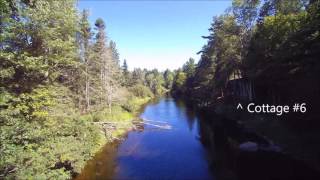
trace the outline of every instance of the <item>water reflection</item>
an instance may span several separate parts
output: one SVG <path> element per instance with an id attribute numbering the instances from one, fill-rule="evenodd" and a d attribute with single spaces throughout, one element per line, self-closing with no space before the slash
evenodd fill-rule
<path id="1" fill-rule="evenodd" d="M 79 177 L 86 177 L 84 179 L 214 179 L 208 164 L 207 153 L 205 149 L 199 140 L 199 125 L 197 115 L 188 109 L 182 101 L 175 101 L 170 98 L 163 98 L 146 106 L 143 113 L 141 114 L 141 118 L 151 121 L 163 121 L 172 126 L 172 129 L 155 129 L 155 127 L 148 125 L 144 125 L 144 130 L 140 132 L 137 131 L 129 132 L 125 140 L 112 150 L 108 150 L 108 153 L 102 151 L 103 155 L 98 156 L 87 165 Z M 107 144 L 106 149 L 111 148 Z"/>
<path id="2" fill-rule="evenodd" d="M 119 144 L 119 142 L 113 142 L 104 147 L 100 152 L 95 155 L 93 159 L 88 161 L 85 167 L 82 171 L 80 175 L 79 175 L 74 179 L 78 180 L 82 180 L 97 179 L 95 180 L 104 179 L 112 179 L 114 175 L 118 170 L 116 165 L 116 161 L 117 148 Z"/>
<path id="3" fill-rule="evenodd" d="M 251 141 L 264 146 L 268 144 L 264 139 L 251 132 L 246 131 L 233 122 L 215 114 L 199 113 L 189 108 L 181 101 L 176 101 L 170 98 L 164 98 L 153 102 L 146 106 L 141 116 L 146 122 L 155 124 L 159 122 L 164 122 L 170 125 L 171 129 L 160 128 L 150 125 L 144 125 L 141 131 L 133 131 L 128 133 L 124 141 L 117 143 L 109 144 L 89 162 L 77 179 L 79 180 L 86 179 L 201 179 L 244 180 L 299 179 L 320 179 L 319 173 L 309 168 L 302 162 L 294 159 L 284 153 L 263 150 L 248 152 L 239 150 L 239 144 L 246 142 Z"/>
<path id="4" fill-rule="evenodd" d="M 171 125 L 173 128 L 169 130 L 150 131 L 153 127 L 146 125 L 145 130 L 141 133 L 131 132 L 126 140 L 119 146 L 118 153 L 117 164 L 120 170 L 115 176 L 115 179 L 160 179 L 212 179 L 212 176 L 208 167 L 205 150 L 197 138 L 198 134 L 197 128 L 192 130 L 196 120 L 197 120 L 194 115 L 188 112 L 183 102 L 180 101 L 176 102 L 173 99 L 168 98 L 164 99 L 161 99 L 157 104 L 149 105 L 141 115 L 142 119 L 147 119 L 153 121 L 164 121 Z M 134 147 L 134 151 L 129 155 L 124 156 L 125 152 L 129 151 Z"/>
<path id="5" fill-rule="evenodd" d="M 248 129 L 242 126 L 235 121 L 221 117 L 215 114 L 207 114 L 203 113 L 199 115 L 199 129 L 201 142 L 204 144 L 208 152 L 209 158 L 208 158 L 211 169 L 216 178 L 224 180 L 226 179 L 231 180 L 235 179 L 240 180 L 290 180 L 316 180 L 320 179 L 320 175 L 318 171 L 311 167 L 301 160 L 295 158 L 286 153 L 277 150 L 273 144 L 263 137 Z M 249 146 L 242 146 L 249 143 L 257 145 L 257 150 L 249 149 Z"/>

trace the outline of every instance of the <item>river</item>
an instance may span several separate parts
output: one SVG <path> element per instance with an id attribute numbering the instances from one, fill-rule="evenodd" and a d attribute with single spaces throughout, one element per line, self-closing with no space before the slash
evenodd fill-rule
<path id="1" fill-rule="evenodd" d="M 175 100 L 169 97 L 165 97 L 150 103 L 145 107 L 140 116 L 144 123 L 143 127 L 139 130 L 128 132 L 124 140 L 108 144 L 91 160 L 87 164 L 80 174 L 76 178 L 76 180 L 107 179 L 179 179 L 199 179 L 203 180 L 208 179 L 237 180 L 256 180 L 293 179 L 298 180 L 313 179 L 317 180 L 320 179 L 320 172 L 304 163 L 302 160 L 294 158 L 289 154 L 281 152 L 276 146 L 263 136 L 243 127 L 235 121 L 213 113 L 212 110 L 199 113 L 197 113 L 192 109 L 187 107 L 183 101 Z"/>
<path id="2" fill-rule="evenodd" d="M 171 98 L 162 98 L 155 102 L 148 104 L 140 115 L 140 118 L 145 122 L 143 130 L 139 131 L 133 131 L 129 132 L 123 141 L 112 144 L 108 144 L 93 160 L 89 161 L 81 174 L 76 178 L 77 180 L 86 179 L 178 179 L 215 179 L 209 165 L 208 155 L 206 149 L 202 144 L 200 140 L 199 127 L 199 119 L 193 111 L 187 108 L 183 102 L 175 100 Z"/>

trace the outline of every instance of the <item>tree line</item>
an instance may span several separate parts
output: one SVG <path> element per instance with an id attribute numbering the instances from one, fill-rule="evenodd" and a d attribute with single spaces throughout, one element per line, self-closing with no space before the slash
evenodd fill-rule
<path id="1" fill-rule="evenodd" d="M 224 14 L 214 17 L 209 30 L 210 34 L 202 37 L 208 40 L 199 53 L 201 57 L 198 63 L 194 65 L 189 61 L 179 70 L 175 77 L 172 92 L 175 96 L 182 96 L 199 106 L 211 106 L 218 102 L 220 98 L 225 99 L 228 97 L 228 84 L 235 79 L 240 79 L 252 82 L 254 85 L 257 98 L 264 102 L 271 97 L 284 103 L 290 102 L 297 99 L 304 101 L 312 99 L 310 105 L 316 107 L 318 103 L 313 100 L 319 99 L 318 89 L 320 88 L 319 81 L 320 64 L 318 60 L 320 49 L 320 36 L 319 32 L 320 18 L 320 2 L 317 0 L 306 1 L 302 0 L 266 0 L 262 1 L 254 0 L 250 1 L 244 0 L 234 0 L 231 7 L 226 10 Z"/>

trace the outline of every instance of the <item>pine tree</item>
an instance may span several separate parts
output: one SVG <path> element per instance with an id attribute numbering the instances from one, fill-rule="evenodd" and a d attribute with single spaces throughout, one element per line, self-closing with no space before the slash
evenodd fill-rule
<path id="1" fill-rule="evenodd" d="M 100 74 L 100 84 L 97 84 L 99 88 L 96 88 L 96 92 L 98 92 L 97 96 L 99 100 L 99 105 L 103 106 L 105 103 L 108 107 L 111 113 L 112 102 L 113 104 L 114 99 L 117 95 L 117 91 L 120 85 L 119 83 L 120 71 L 117 61 L 114 57 L 112 49 L 106 45 L 107 38 L 105 31 L 105 22 L 100 18 L 96 20 L 95 26 L 98 32 L 96 35 L 96 42 L 94 46 L 96 67 L 95 66 L 96 71 L 98 70 Z"/>
<path id="2" fill-rule="evenodd" d="M 123 80 L 123 84 L 124 86 L 128 86 L 130 85 L 129 82 L 129 77 L 130 79 L 129 74 L 130 76 L 129 72 L 128 67 L 126 60 L 127 59 L 124 59 L 123 64 L 121 68 L 122 68 Z"/>
<path id="3" fill-rule="evenodd" d="M 80 44 L 81 56 L 82 62 L 84 66 L 84 74 L 85 78 L 84 87 L 84 91 L 85 92 L 80 94 L 81 97 L 84 93 L 85 105 L 85 111 L 88 111 L 90 108 L 90 57 L 91 51 L 90 42 L 93 33 L 91 32 L 91 28 L 88 19 L 89 12 L 87 10 L 83 10 L 80 21 Z M 80 104 L 82 103 L 80 99 Z M 80 86 L 83 87 L 83 85 Z"/>
<path id="4" fill-rule="evenodd" d="M 195 60 L 193 58 L 189 58 L 189 60 L 184 64 L 182 69 L 184 73 L 185 72 L 187 76 L 187 78 L 191 78 L 194 74 L 196 65 L 195 64 Z"/>
<path id="5" fill-rule="evenodd" d="M 111 40 L 109 44 L 109 46 L 112 52 L 112 57 L 114 60 L 115 62 L 116 60 L 117 65 L 120 65 L 119 53 L 116 47 L 116 43 L 115 42 Z"/>

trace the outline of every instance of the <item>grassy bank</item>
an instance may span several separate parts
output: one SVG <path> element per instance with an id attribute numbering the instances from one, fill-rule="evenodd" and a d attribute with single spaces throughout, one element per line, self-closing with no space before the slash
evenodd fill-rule
<path id="1" fill-rule="evenodd" d="M 111 143 L 115 140 L 117 140 L 123 136 L 126 133 L 133 128 L 133 122 L 137 117 L 139 113 L 141 108 L 150 100 L 150 97 L 141 98 L 139 97 L 131 97 L 125 105 L 115 105 L 111 107 L 111 113 L 109 109 L 105 109 L 100 111 L 94 112 L 81 116 L 81 118 L 92 125 L 93 125 L 94 129 L 97 133 L 95 144 L 90 151 L 90 157 L 86 159 L 79 165 L 77 169 L 75 169 L 75 173 L 80 173 L 82 168 L 84 168 L 86 162 L 90 159 L 97 153 L 102 150 L 105 145 Z M 103 123 L 107 123 L 110 127 L 107 126 Z"/>
<path id="2" fill-rule="evenodd" d="M 92 149 L 92 153 L 95 153 L 100 150 L 101 147 L 107 143 L 109 143 L 125 134 L 128 130 L 132 129 L 133 125 L 133 120 L 137 119 L 139 113 L 142 108 L 151 98 L 147 97 L 142 98 L 140 97 L 134 97 L 129 99 L 126 105 L 116 105 L 111 107 L 111 112 L 107 109 L 100 111 L 84 115 L 81 118 L 85 119 L 88 122 L 92 123 L 95 127 L 95 128 L 99 130 L 99 136 L 100 136 L 98 145 L 96 148 Z M 105 123 L 109 125 L 109 127 L 106 127 Z"/>

